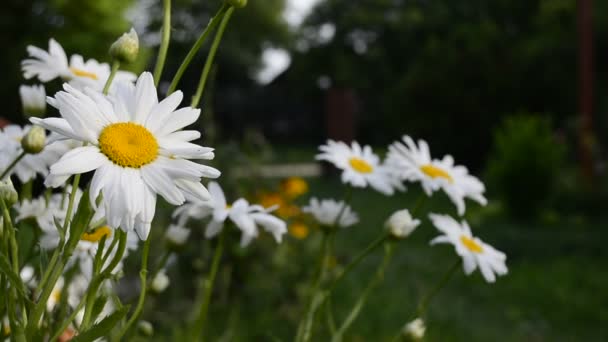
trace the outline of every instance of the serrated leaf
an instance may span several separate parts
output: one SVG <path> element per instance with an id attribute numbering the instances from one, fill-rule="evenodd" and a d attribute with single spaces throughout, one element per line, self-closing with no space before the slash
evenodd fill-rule
<path id="1" fill-rule="evenodd" d="M 126 306 L 121 309 L 116 311 L 98 323 L 94 325 L 89 329 L 81 333 L 74 337 L 71 341 L 74 342 L 89 342 L 101 337 L 107 336 L 108 334 L 116 325 L 128 312 L 129 306 Z"/>
<path id="2" fill-rule="evenodd" d="M 15 273 L 10 265 L 9 261 L 4 254 L 0 253 L 0 270 L 7 275 L 8 279 L 11 284 L 19 293 L 23 298 L 27 298 L 25 288 L 19 275 Z"/>

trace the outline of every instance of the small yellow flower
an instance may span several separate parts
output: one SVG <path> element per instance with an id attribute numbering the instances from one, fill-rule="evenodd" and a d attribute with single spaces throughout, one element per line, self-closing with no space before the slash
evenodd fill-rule
<path id="1" fill-rule="evenodd" d="M 310 231 L 309 227 L 307 225 L 302 222 L 295 222 L 289 225 L 289 233 L 294 237 L 297 239 L 304 239 L 309 235 Z"/>
<path id="2" fill-rule="evenodd" d="M 281 182 L 280 187 L 281 192 L 288 198 L 293 199 L 298 197 L 308 192 L 309 188 L 307 182 L 303 178 L 297 177 L 290 177 Z"/>

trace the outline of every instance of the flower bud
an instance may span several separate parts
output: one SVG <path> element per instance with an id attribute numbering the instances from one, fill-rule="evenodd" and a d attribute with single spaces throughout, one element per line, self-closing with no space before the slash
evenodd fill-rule
<path id="1" fill-rule="evenodd" d="M 23 150 L 27 153 L 32 154 L 36 154 L 40 152 L 44 149 L 46 141 L 46 134 L 44 128 L 37 126 L 32 126 L 26 135 L 22 138 L 21 143 Z"/>
<path id="2" fill-rule="evenodd" d="M 23 85 L 19 87 L 19 92 L 22 104 L 23 112 L 26 116 L 43 117 L 46 112 L 46 95 L 44 86 L 40 85 L 36 85 L 32 86 Z"/>
<path id="3" fill-rule="evenodd" d="M 121 62 L 128 63 L 134 62 L 137 58 L 139 50 L 139 41 L 138 36 L 135 30 L 132 28 L 128 33 L 124 33 L 120 38 L 111 45 L 109 52 L 112 58 Z"/>
<path id="4" fill-rule="evenodd" d="M 182 227 L 178 225 L 170 225 L 169 229 L 166 231 L 165 236 L 168 242 L 170 247 L 177 248 L 185 244 L 190 234 L 190 230 L 186 228 Z"/>
<path id="5" fill-rule="evenodd" d="M 421 340 L 424 336 L 426 328 L 424 321 L 420 318 L 416 318 L 410 322 L 405 325 L 402 330 L 402 334 L 407 340 L 416 341 Z"/>
<path id="6" fill-rule="evenodd" d="M 137 326 L 140 333 L 146 337 L 149 337 L 153 336 L 154 332 L 154 330 L 153 326 L 150 322 L 142 320 L 138 322 L 138 326 Z"/>
<path id="7" fill-rule="evenodd" d="M 244 8 L 247 4 L 247 0 L 225 0 L 225 3 L 237 9 Z"/>
<path id="8" fill-rule="evenodd" d="M 163 270 L 161 270 L 153 279 L 151 284 L 151 288 L 154 292 L 159 293 L 163 292 L 168 286 L 170 282 L 170 280 Z"/>
<path id="9" fill-rule="evenodd" d="M 5 203 L 9 207 L 18 202 L 18 194 L 14 187 L 10 177 L 5 178 L 7 179 L 0 180 L 0 197 Z"/>
<path id="10" fill-rule="evenodd" d="M 407 209 L 403 209 L 395 212 L 388 219 L 385 224 L 386 227 L 389 231 L 392 237 L 399 239 L 403 239 L 409 236 L 415 229 L 420 223 L 421 220 L 413 219 L 411 215 Z"/>

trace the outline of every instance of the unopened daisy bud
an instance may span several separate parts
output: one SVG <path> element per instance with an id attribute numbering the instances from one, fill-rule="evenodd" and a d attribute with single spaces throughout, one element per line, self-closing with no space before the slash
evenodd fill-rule
<path id="1" fill-rule="evenodd" d="M 0 197 L 5 203 L 9 207 L 18 202 L 18 194 L 14 187 L 10 177 L 5 178 L 7 179 L 0 180 Z"/>
<path id="2" fill-rule="evenodd" d="M 37 126 L 32 126 L 31 128 L 21 141 L 22 149 L 27 153 L 32 154 L 36 154 L 40 152 L 44 149 L 46 141 L 46 133 L 43 127 Z"/>
<path id="3" fill-rule="evenodd" d="M 124 33 L 120 38 L 111 45 L 109 52 L 112 58 L 121 62 L 128 63 L 134 62 L 137 58 L 139 50 L 139 41 L 138 36 L 135 30 L 132 28 L 128 33 Z"/>
<path id="4" fill-rule="evenodd" d="M 424 321 L 420 318 L 416 318 L 410 322 L 405 325 L 402 330 L 402 333 L 406 340 L 417 341 L 421 340 L 424 336 L 426 328 Z"/>
<path id="5" fill-rule="evenodd" d="M 149 337 L 153 336 L 154 332 L 154 330 L 153 326 L 150 322 L 146 321 L 139 321 L 137 326 L 140 333 L 145 336 L 148 337 Z"/>
<path id="6" fill-rule="evenodd" d="M 36 85 L 32 86 L 23 85 L 19 87 L 19 92 L 22 104 L 23 112 L 26 116 L 43 117 L 46 112 L 46 95 L 44 86 L 40 85 Z"/>
<path id="7" fill-rule="evenodd" d="M 185 244 L 190 234 L 190 230 L 186 228 L 182 227 L 178 225 L 170 225 L 169 229 L 166 231 L 165 236 L 168 242 L 170 247 L 179 247 Z"/>
<path id="8" fill-rule="evenodd" d="M 415 229 L 420 223 L 421 220 L 413 219 L 411 215 L 407 209 L 403 209 L 395 212 L 388 219 L 385 224 L 386 227 L 389 231 L 392 237 L 399 239 L 403 239 L 409 236 Z"/>
<path id="9" fill-rule="evenodd" d="M 151 288 L 154 292 L 159 293 L 163 292 L 168 286 L 170 282 L 170 281 L 169 277 L 165 274 L 164 270 L 161 270 L 153 279 L 151 284 Z"/>
<path id="10" fill-rule="evenodd" d="M 247 4 L 247 0 L 225 0 L 225 3 L 238 9 L 245 7 Z"/>

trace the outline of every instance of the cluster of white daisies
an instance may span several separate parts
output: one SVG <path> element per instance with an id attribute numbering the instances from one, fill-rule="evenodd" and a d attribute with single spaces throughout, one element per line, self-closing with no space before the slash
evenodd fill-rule
<path id="1" fill-rule="evenodd" d="M 404 182 L 419 183 L 426 194 L 430 196 L 435 192 L 442 190 L 454 204 L 459 215 L 465 215 L 465 197 L 484 206 L 487 202 L 483 194 L 485 190 L 483 183 L 469 173 L 465 166 L 455 165 L 453 158 L 447 155 L 440 159 L 432 159 L 427 143 L 420 139 L 417 144 L 410 136 L 404 136 L 402 140 L 389 145 L 386 159 L 382 162 L 369 146 L 360 146 L 356 141 L 350 145 L 330 140 L 319 148 L 321 153 L 316 156 L 317 160 L 327 161 L 342 170 L 341 177 L 342 182 L 353 187 L 361 188 L 370 187 L 386 195 L 392 195 L 397 191 L 405 191 Z M 450 243 L 454 245 L 457 254 L 462 257 L 465 274 L 470 274 L 478 267 L 487 282 L 494 282 L 497 275 L 507 274 L 506 255 L 473 236 L 466 221 L 459 222 L 450 216 L 430 213 L 429 217 L 434 226 L 444 234 L 432 240 L 430 244 L 443 243 Z M 358 217 L 346 203 L 328 199 L 320 201 L 313 197 L 309 206 L 303 210 L 312 213 L 321 224 L 344 227 L 357 223 Z M 386 225 L 391 235 L 398 238 L 405 238 L 420 224 L 420 220 L 414 219 L 408 210 L 404 209 L 396 212 L 387 220 Z"/>

